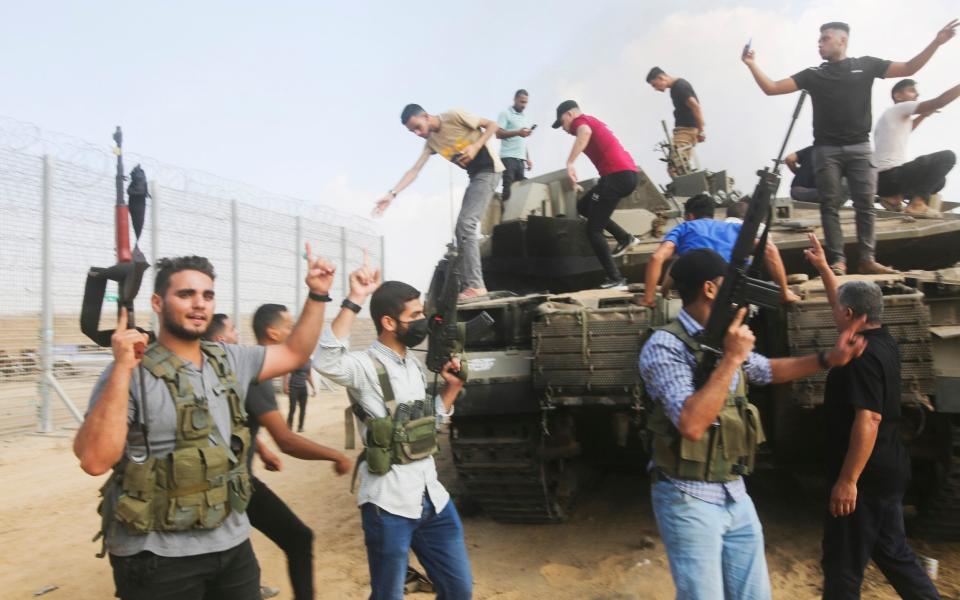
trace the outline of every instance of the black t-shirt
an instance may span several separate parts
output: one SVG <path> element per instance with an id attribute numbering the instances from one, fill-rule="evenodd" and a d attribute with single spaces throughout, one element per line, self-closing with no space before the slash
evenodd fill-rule
<path id="1" fill-rule="evenodd" d="M 815 176 L 812 159 L 813 146 L 808 146 L 796 152 L 798 159 L 799 167 L 791 183 L 791 187 L 816 188 Z"/>
<path id="2" fill-rule="evenodd" d="M 307 380 L 309 372 L 312 367 L 312 362 L 309 361 L 289 374 L 288 386 L 290 389 L 305 390 L 307 386 Z"/>
<path id="3" fill-rule="evenodd" d="M 686 79 L 678 78 L 670 88 L 670 94 L 674 107 L 675 127 L 698 127 L 694 114 L 687 102 L 690 97 L 697 98 L 696 94 L 690 83 Z"/>
<path id="4" fill-rule="evenodd" d="M 473 160 L 467 164 L 465 168 L 469 176 L 472 176 L 481 172 L 491 172 L 495 171 L 494 163 L 486 145 L 483 145 Z"/>
<path id="5" fill-rule="evenodd" d="M 251 385 L 248 389 L 245 404 L 245 408 L 248 414 L 248 425 L 250 432 L 252 446 L 248 455 L 248 471 L 252 471 L 252 462 L 255 449 L 255 440 L 260 427 L 258 417 L 269 412 L 279 410 L 275 395 L 272 380 L 267 380 Z"/>
<path id="6" fill-rule="evenodd" d="M 824 408 L 826 444 L 827 485 L 832 487 L 838 477 L 847 453 L 856 409 L 860 407 L 882 415 L 874 448 L 858 482 L 859 492 L 879 496 L 889 496 L 903 494 L 909 479 L 910 467 L 909 456 L 900 438 L 899 424 L 901 413 L 900 353 L 896 342 L 885 327 L 862 331 L 867 341 L 867 348 L 862 356 L 851 361 L 847 366 L 831 368 L 826 381 Z"/>
<path id="7" fill-rule="evenodd" d="M 868 56 L 849 58 L 836 62 L 825 62 L 817 67 L 811 67 L 791 76 L 798 88 L 809 91 L 813 104 L 814 145 L 849 145 L 868 142 L 872 125 L 871 96 L 874 78 L 883 78 L 891 61 Z"/>

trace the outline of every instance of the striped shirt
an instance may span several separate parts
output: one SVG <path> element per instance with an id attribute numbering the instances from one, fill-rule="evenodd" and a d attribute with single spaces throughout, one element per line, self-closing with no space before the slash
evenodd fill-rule
<path id="1" fill-rule="evenodd" d="M 654 401 L 662 404 L 668 417 L 675 426 L 679 427 L 680 415 L 686 401 L 696 390 L 693 377 L 696 364 L 696 357 L 679 338 L 665 331 L 657 331 L 649 339 L 640 353 L 639 368 L 648 393 Z M 747 496 L 742 476 L 729 482 L 715 483 L 667 478 L 682 492 L 709 503 L 724 505 L 728 500 L 739 501 Z M 773 378 L 769 359 L 752 351 L 742 367 L 750 383 L 761 385 L 769 384 Z M 689 335 L 695 336 L 704 328 L 685 311 L 681 310 L 677 317 Z M 730 392 L 734 392 L 739 382 L 740 371 L 738 370 L 731 381 Z"/>

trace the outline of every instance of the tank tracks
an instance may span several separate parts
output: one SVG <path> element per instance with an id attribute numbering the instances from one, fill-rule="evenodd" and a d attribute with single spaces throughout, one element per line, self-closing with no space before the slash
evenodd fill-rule
<path id="1" fill-rule="evenodd" d="M 558 457 L 557 447 L 542 443 L 550 437 L 543 435 L 539 420 L 532 418 L 474 418 L 454 419 L 450 432 L 450 444 L 460 486 L 466 498 L 475 503 L 495 521 L 511 523 L 557 523 L 566 519 L 576 485 L 576 471 L 566 459 Z"/>
<path id="2" fill-rule="evenodd" d="M 949 458 L 938 466 L 937 486 L 928 499 L 918 507 L 918 514 L 911 527 L 911 533 L 916 536 L 931 540 L 960 540 L 960 423 L 951 419 L 949 426 Z"/>

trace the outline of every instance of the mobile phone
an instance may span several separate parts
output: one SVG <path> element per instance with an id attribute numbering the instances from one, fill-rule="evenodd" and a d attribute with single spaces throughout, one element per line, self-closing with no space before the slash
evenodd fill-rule
<path id="1" fill-rule="evenodd" d="M 531 132 L 537 128 L 537 124 L 535 124 L 530 127 Z"/>
<path id="2" fill-rule="evenodd" d="M 751 49 L 752 45 L 752 38 L 750 38 L 747 43 L 744 47 L 742 54 L 745 56 L 748 54 Z"/>

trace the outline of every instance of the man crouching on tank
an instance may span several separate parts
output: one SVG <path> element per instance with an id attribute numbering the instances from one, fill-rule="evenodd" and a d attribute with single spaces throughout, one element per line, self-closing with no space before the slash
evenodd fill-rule
<path id="1" fill-rule="evenodd" d="M 642 349 L 639 365 L 646 388 L 654 403 L 647 425 L 653 441 L 650 469 L 652 503 L 661 536 L 666 548 L 678 599 L 769 599 L 771 595 L 761 526 L 742 477 L 752 471 L 756 447 L 764 439 L 758 411 L 746 398 L 746 380 L 756 385 L 788 382 L 830 367 L 844 365 L 864 351 L 866 342 L 856 332 L 863 318 L 844 330 L 833 349 L 804 357 L 769 359 L 752 351 L 756 338 L 744 321 L 747 309 L 742 308 L 726 333 L 722 356 L 706 381 L 698 389 L 694 382 L 694 372 L 701 350 L 696 338 L 706 324 L 727 268 L 726 260 L 710 249 L 698 249 L 685 254 L 675 263 L 672 274 L 683 305 L 676 321 L 656 329 Z"/>
<path id="2" fill-rule="evenodd" d="M 245 509 L 252 491 L 245 457 L 252 449 L 243 406 L 249 385 L 293 371 L 309 359 L 318 339 L 336 267 L 322 259 L 314 260 L 307 244 L 309 297 L 287 342 L 273 346 L 243 346 L 201 341 L 215 313 L 214 268 L 205 257 L 189 256 L 157 260 L 152 308 L 161 321 L 156 343 L 150 344 L 146 334 L 127 328 L 127 312 L 122 312 L 111 340 L 114 360 L 105 370 L 92 391 L 87 415 L 74 440 L 74 451 L 86 473 L 99 476 L 113 467 L 113 473 L 102 491 L 102 531 L 113 571 L 117 597 L 126 600 L 149 599 L 190 600 L 213 599 L 260 600 L 260 571 L 249 540 L 250 524 Z"/>
<path id="3" fill-rule="evenodd" d="M 365 257 L 364 265 L 350 275 L 350 292 L 330 328 L 324 332 L 314 358 L 314 367 L 327 378 L 347 388 L 353 412 L 359 422 L 365 449 L 357 461 L 360 484 L 357 500 L 360 510 L 371 580 L 371 600 L 399 600 L 403 598 L 409 551 L 413 550 L 434 585 L 440 600 L 468 600 L 472 594 L 472 578 L 459 515 L 443 485 L 439 482 L 433 455 L 437 449 L 437 419 L 452 416 L 454 402 L 462 388 L 457 359 L 446 363 L 441 374 L 446 386 L 434 399 L 425 393 L 427 381 L 422 365 L 409 349 L 418 346 L 427 337 L 427 322 L 418 290 L 397 280 L 380 283 L 380 272 L 371 268 Z M 370 312 L 377 331 L 377 340 L 364 350 L 348 352 L 347 342 L 355 317 L 371 293 Z"/>

